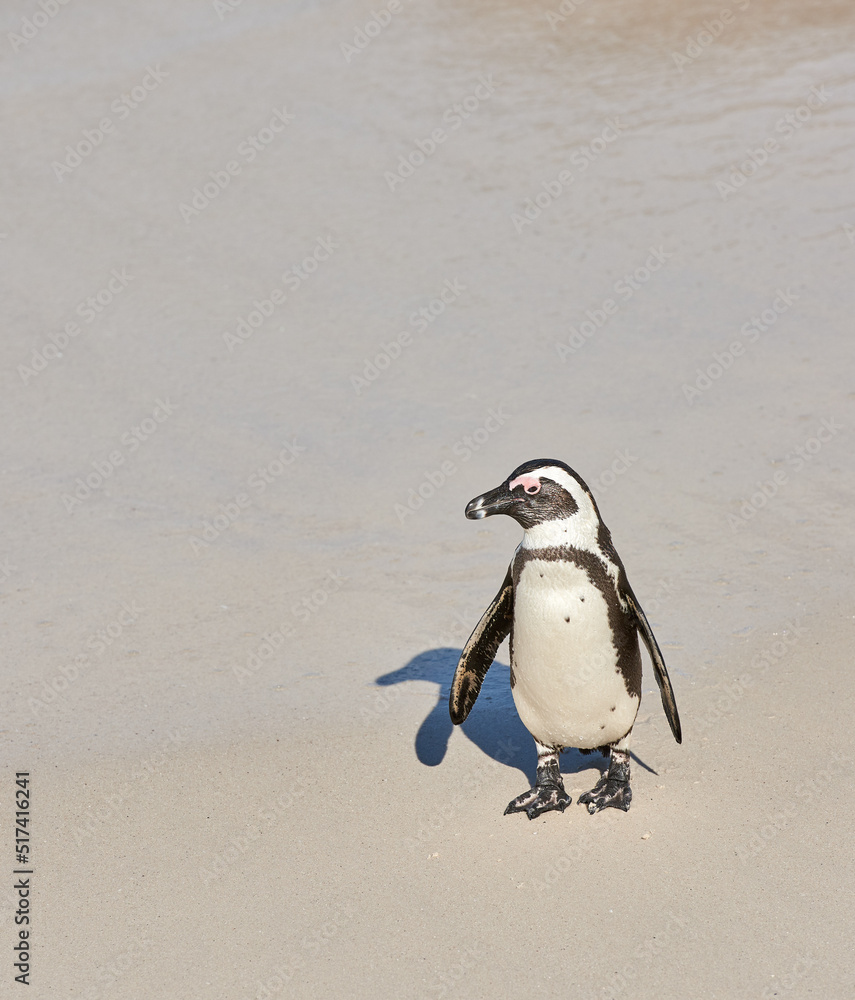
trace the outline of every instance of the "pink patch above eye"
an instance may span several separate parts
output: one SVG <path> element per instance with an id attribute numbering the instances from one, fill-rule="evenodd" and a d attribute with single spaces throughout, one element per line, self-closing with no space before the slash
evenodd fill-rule
<path id="1" fill-rule="evenodd" d="M 527 475 L 523 475 L 515 479 L 509 483 L 509 490 L 513 490 L 517 485 L 522 485 L 526 493 L 533 495 L 539 492 L 541 488 L 541 484 L 538 477 Z"/>

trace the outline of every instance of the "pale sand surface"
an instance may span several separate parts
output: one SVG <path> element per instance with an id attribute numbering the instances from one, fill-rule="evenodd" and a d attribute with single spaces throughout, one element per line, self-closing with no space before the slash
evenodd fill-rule
<path id="1" fill-rule="evenodd" d="M 849 3 L 735 2 L 718 38 L 684 55 L 722 4 L 589 0 L 550 27 L 547 4 L 408 2 L 349 64 L 340 49 L 381 5 L 351 0 L 312 6 L 247 0 L 221 18 L 212 4 L 71 2 L 16 50 L 8 35 L 40 9 L 30 2 L 0 13 L 3 174 L 3 551 L 3 862 L 0 995 L 21 995 L 11 970 L 13 772 L 29 769 L 33 784 L 33 972 L 28 997 L 84 998 L 423 997 L 852 997 L 852 639 L 852 287 L 855 268 L 855 19 Z M 673 743 L 649 671 L 633 744 L 633 809 L 590 816 L 574 800 L 595 782 L 599 757 L 563 757 L 571 808 L 533 822 L 501 811 L 533 779 L 534 747 L 512 710 L 505 647 L 464 730 L 452 732 L 444 703 L 460 646 L 500 583 L 520 531 L 508 518 L 468 523 L 462 508 L 527 458 L 563 458 L 592 483 L 632 582 L 666 654 L 683 722 L 684 745 Z M 394 191 L 384 176 L 480 85 L 492 92 Z M 179 207 L 232 160 L 242 168 L 210 205 L 185 223 Z M 279 286 L 288 298 L 234 350 L 222 338 Z M 404 330 L 413 336 L 381 376 L 357 392 L 352 379 Z M 54 165 L 107 116 L 113 130 L 60 181 Z M 619 306 L 575 353 L 555 349 L 611 296 Z M 295 116 L 250 163 L 237 149 L 282 110 Z M 690 401 L 683 390 L 737 340 L 745 351 Z M 770 138 L 778 146 L 737 191 L 716 188 Z M 525 206 L 567 169 L 574 177 L 529 226 L 519 223 Z M 127 284 L 89 323 L 76 309 L 124 269 Z M 461 290 L 424 332 L 408 321 L 448 283 Z M 81 330 L 39 373 L 20 373 L 72 321 Z M 669 258 L 628 297 L 614 286 L 648 260 L 653 247 Z M 78 503 L 62 499 L 116 451 L 122 461 Z M 296 289 L 281 276 L 321 245 L 333 250 Z M 446 481 L 402 522 L 394 505 L 404 505 L 445 464 Z M 127 116 L 112 107 L 145 79 L 150 66 L 161 80 Z M 224 506 L 239 515 L 204 546 L 194 542 Z M 813 86 L 822 97 L 789 135 L 775 125 L 805 106 Z M 780 311 L 756 337 L 743 328 L 777 301 Z M 610 120 L 619 133 L 581 167 Z M 746 507 L 762 483 L 774 497 Z"/>

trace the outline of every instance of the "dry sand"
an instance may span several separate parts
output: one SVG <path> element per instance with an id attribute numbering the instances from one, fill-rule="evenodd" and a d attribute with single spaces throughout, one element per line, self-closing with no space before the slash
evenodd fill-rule
<path id="1" fill-rule="evenodd" d="M 24 2 L 2 11 L 3 327 L 3 776 L 2 996 L 74 998 L 425 997 L 714 998 L 853 997 L 852 757 L 852 469 L 855 80 L 855 20 L 849 2 L 720 3 L 606 0 L 556 4 L 411 2 L 56 3 Z M 673 743 L 649 672 L 634 738 L 633 809 L 590 816 L 574 800 L 596 780 L 599 757 L 563 756 L 571 808 L 533 822 L 501 811 L 533 778 L 534 749 L 511 704 L 504 648 L 463 731 L 452 731 L 444 704 L 459 648 L 499 584 L 520 532 L 510 519 L 466 522 L 462 507 L 526 459 L 560 457 L 588 479 L 667 657 L 683 721 L 684 745 Z M 14 983 L 14 772 L 32 777 L 31 985 Z M 444 288 L 446 308 L 418 319 Z"/>

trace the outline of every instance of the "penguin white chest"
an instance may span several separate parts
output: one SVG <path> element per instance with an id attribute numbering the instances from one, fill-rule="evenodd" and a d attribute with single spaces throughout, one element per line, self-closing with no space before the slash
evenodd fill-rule
<path id="1" fill-rule="evenodd" d="M 634 722 L 640 698 L 630 694 L 618 665 L 618 654 L 609 618 L 609 608 L 604 594 L 592 583 L 584 569 L 572 561 L 528 558 L 524 563 L 515 586 L 512 664 L 513 672 L 513 695 L 521 720 L 537 741 L 547 746 L 593 748 L 612 743 L 626 735 Z"/>

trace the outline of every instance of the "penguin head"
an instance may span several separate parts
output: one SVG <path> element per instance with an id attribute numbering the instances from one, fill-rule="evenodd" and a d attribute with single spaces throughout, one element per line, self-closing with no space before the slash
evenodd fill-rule
<path id="1" fill-rule="evenodd" d="M 470 501 L 465 508 L 465 516 L 470 519 L 478 519 L 495 514 L 508 514 L 527 530 L 550 521 L 566 521 L 572 518 L 595 523 L 599 522 L 599 513 L 590 490 L 578 474 L 564 463 L 556 460 L 543 459 L 526 462 L 513 471 L 505 482 L 497 488 Z"/>

